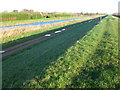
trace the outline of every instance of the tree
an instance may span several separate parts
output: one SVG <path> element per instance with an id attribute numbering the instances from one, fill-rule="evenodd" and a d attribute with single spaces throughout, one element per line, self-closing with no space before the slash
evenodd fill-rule
<path id="1" fill-rule="evenodd" d="M 18 10 L 13 10 L 13 12 L 18 13 Z"/>
<path id="2" fill-rule="evenodd" d="M 97 11 L 96 15 L 100 14 L 98 13 Z"/>
<path id="3" fill-rule="evenodd" d="M 81 15 L 83 15 L 83 12 L 81 12 Z"/>
<path id="4" fill-rule="evenodd" d="M 28 9 L 24 9 L 20 12 L 27 13 L 29 10 Z"/>

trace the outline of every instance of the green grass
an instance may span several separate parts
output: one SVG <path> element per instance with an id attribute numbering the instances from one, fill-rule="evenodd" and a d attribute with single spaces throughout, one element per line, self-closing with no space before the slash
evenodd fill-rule
<path id="1" fill-rule="evenodd" d="M 50 63 L 51 62 L 57 60 L 60 56 L 64 55 L 64 54 L 67 50 L 69 48 L 73 45 L 80 39 L 90 30 L 97 24 L 98 20 L 98 19 L 93 22 L 79 25 L 79 26 L 73 29 L 72 29 L 60 34 L 60 35 L 49 39 L 36 44 L 32 46 L 20 51 L 13 54 L 9 56 L 3 57 L 3 73 L 2 71 L 3 76 L 2 80 L 3 86 L 3 88 L 7 87 L 12 88 L 23 87 L 23 83 L 27 81 L 27 80 L 31 80 L 34 76 L 40 75 L 44 69 L 48 67 Z M 61 71 L 60 72 L 61 74 Z"/>
<path id="2" fill-rule="evenodd" d="M 51 33 L 62 28 L 66 28 L 70 26 L 67 25 L 69 25 L 73 26 L 75 23 L 79 23 L 83 21 L 84 21 L 86 20 L 83 20 L 79 21 L 70 21 L 66 23 L 64 22 L 60 24 L 57 24 L 52 26 L 48 26 L 47 30 L 45 27 L 47 26 L 41 26 L 41 29 L 39 30 L 40 29 L 31 31 L 27 32 L 24 32 L 29 29 L 33 29 L 37 27 L 30 27 L 23 29 L 25 28 L 20 29 L 22 28 L 19 29 L 19 28 L 15 30 L 3 31 L 2 30 L 3 35 L 2 40 L 2 48 L 4 49 L 18 44 L 22 43 L 26 41 L 31 40 L 38 37 L 42 36 L 48 33 Z M 10 36 L 6 36 L 9 34 L 11 33 L 11 35 Z"/>
<path id="3" fill-rule="evenodd" d="M 22 20 L 8 21 L 0 22 L 1 23 L 3 24 L 0 26 L 0 27 L 5 26 L 18 25 L 23 24 L 32 23 L 44 21 L 53 20 L 66 19 L 76 18 L 85 17 L 89 17 L 87 16 L 78 16 L 80 17 L 76 16 L 70 17 L 71 16 L 67 17 L 58 17 L 54 18 L 56 17 L 50 18 L 46 18 L 36 19 L 26 20 Z"/>
<path id="4" fill-rule="evenodd" d="M 42 15 L 39 13 L 31 13 L 33 14 L 23 12 L 19 12 L 15 13 L 16 12 L 12 12 L 8 13 L 0 13 L 3 23 L 5 21 L 11 21 L 18 20 L 22 20 L 35 19 L 47 18 L 58 17 L 68 17 L 73 15 L 67 14 L 59 14 L 49 15 L 51 14 L 47 15 Z M 74 16 L 75 16 L 75 15 L 74 14 Z"/>
<path id="5" fill-rule="evenodd" d="M 95 27 L 85 36 L 80 40 L 77 41 L 73 46 L 68 49 L 66 53 L 61 56 L 55 61 L 54 61 L 40 74 L 35 76 L 34 78 L 27 82 L 26 83 L 25 87 L 30 88 L 119 88 L 120 86 L 119 80 L 120 80 L 119 74 L 120 74 L 119 70 L 118 57 L 118 26 L 117 19 L 110 16 L 105 19 L 99 24 Z"/>

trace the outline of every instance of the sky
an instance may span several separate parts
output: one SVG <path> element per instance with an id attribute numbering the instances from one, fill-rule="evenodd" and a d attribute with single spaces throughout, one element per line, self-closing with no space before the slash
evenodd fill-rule
<path id="1" fill-rule="evenodd" d="M 109 13 L 107 14 L 117 13 L 118 11 L 118 4 L 119 0 L 1 0 L 0 5 L 0 12 L 7 10 L 7 11 L 11 12 L 12 10 L 16 10 L 21 11 L 23 9 L 31 9 L 35 11 L 46 12 L 66 12 L 79 13 L 81 12 L 86 13 L 86 12 L 93 13 L 97 13 L 95 12 L 102 13 Z"/>

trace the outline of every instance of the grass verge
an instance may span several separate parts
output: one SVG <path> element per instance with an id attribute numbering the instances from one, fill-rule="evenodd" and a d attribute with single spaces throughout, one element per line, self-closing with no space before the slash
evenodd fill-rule
<path id="1" fill-rule="evenodd" d="M 107 18 L 102 21 L 102 22 L 92 29 L 89 33 L 67 50 L 67 52 L 61 56 L 55 61 L 51 63 L 51 65 L 45 69 L 44 70 L 41 74 L 34 77 L 34 78 L 27 82 L 26 83 L 25 87 L 28 88 L 119 88 L 119 84 L 120 76 L 119 78 L 120 71 L 119 73 L 118 54 L 118 34 L 117 29 L 118 31 L 117 19 L 113 17 L 107 17 Z"/>
<path id="2" fill-rule="evenodd" d="M 76 27 L 61 34 L 55 37 L 50 38 L 46 40 L 36 44 L 23 50 L 16 52 L 9 56 L 3 57 L 3 62 L 2 60 L 3 66 L 3 73 L 2 71 L 3 76 L 2 80 L 3 86 L 4 89 L 6 87 L 11 88 L 18 88 L 23 86 L 23 82 L 27 82 L 25 81 L 30 80 L 35 76 L 40 75 L 43 70 L 49 65 L 51 61 L 55 61 L 56 60 L 67 51 L 67 49 L 73 45 L 74 45 L 74 43 L 80 39 L 90 30 L 97 24 L 99 20 L 95 20 L 94 22 L 90 22 L 85 24 L 80 24 Z"/>

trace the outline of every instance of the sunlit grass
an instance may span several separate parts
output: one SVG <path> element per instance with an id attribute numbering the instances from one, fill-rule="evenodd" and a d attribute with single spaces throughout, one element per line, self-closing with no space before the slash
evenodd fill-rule
<path id="1" fill-rule="evenodd" d="M 56 61 L 52 62 L 50 66 L 44 70 L 41 74 L 34 77 L 33 79 L 29 81 L 25 87 L 30 88 L 118 88 L 120 84 L 119 83 L 119 78 L 120 80 L 119 74 L 118 53 L 118 32 L 117 34 L 118 26 L 117 19 L 112 17 L 108 17 L 105 19 L 99 24 L 95 27 L 85 36 L 80 40 L 75 43 L 75 45 L 74 45 L 68 49 L 66 53 L 57 59 Z"/>

